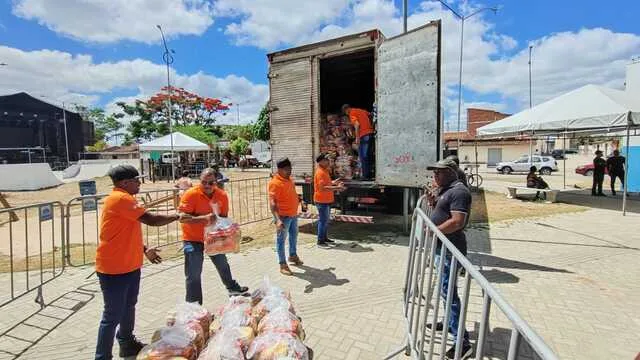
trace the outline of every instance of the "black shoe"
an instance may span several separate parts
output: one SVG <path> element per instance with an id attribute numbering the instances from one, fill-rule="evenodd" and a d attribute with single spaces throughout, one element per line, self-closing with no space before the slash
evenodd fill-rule
<path id="1" fill-rule="evenodd" d="M 464 360 L 470 358 L 473 353 L 473 349 L 470 343 L 466 342 L 465 341 L 462 345 L 460 353 L 460 360 Z M 446 359 L 454 359 L 455 355 L 455 345 L 449 349 L 446 353 L 445 355 Z"/>
<path id="2" fill-rule="evenodd" d="M 318 247 L 327 248 L 329 247 L 329 244 L 324 240 L 322 241 L 318 241 L 317 244 Z"/>
<path id="3" fill-rule="evenodd" d="M 324 242 L 330 244 L 334 244 L 335 242 L 334 240 L 327 238 L 326 239 L 325 237 Z"/>
<path id="4" fill-rule="evenodd" d="M 120 343 L 119 355 L 121 358 L 125 358 L 135 356 L 139 355 L 137 354 L 147 345 L 137 340 L 134 336 L 132 339 L 126 342 Z"/>
<path id="5" fill-rule="evenodd" d="M 436 331 L 440 331 L 439 332 L 443 331 L 444 327 L 442 322 L 438 322 L 436 325 Z M 433 324 L 429 323 L 425 326 L 429 329 L 432 329 L 432 325 Z"/>
<path id="6" fill-rule="evenodd" d="M 248 292 L 249 288 L 245 286 L 235 285 L 237 286 L 229 290 L 229 296 L 244 296 L 248 295 Z"/>

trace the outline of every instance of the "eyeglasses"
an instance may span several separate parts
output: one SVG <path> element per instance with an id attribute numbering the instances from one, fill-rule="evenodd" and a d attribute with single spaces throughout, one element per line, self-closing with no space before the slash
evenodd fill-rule
<path id="1" fill-rule="evenodd" d="M 217 181 L 213 180 L 211 181 L 202 181 L 201 183 L 204 185 L 209 185 L 209 186 L 217 184 Z"/>

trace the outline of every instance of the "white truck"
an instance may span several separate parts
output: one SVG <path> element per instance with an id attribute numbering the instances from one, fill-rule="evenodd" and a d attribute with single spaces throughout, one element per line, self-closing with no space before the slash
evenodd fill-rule
<path id="1" fill-rule="evenodd" d="M 378 30 L 373 30 L 268 54 L 270 97 L 269 103 L 272 159 L 273 169 L 278 158 L 287 157 L 293 162 L 293 175 L 299 184 L 309 183 L 316 166 L 314 159 L 320 153 L 321 119 L 325 114 L 340 112 L 343 103 L 370 111 L 376 106 L 378 115 L 374 117 L 375 133 L 375 181 L 344 180 L 347 189 L 339 199 L 344 210 L 351 205 L 364 206 L 384 206 L 397 212 L 402 208 L 403 194 L 413 196 L 426 181 L 429 173 L 426 169 L 427 164 L 438 160 L 442 150 L 441 100 L 441 21 L 434 21 L 409 32 L 389 39 Z M 304 189 L 304 201 L 312 203 L 312 192 L 308 184 Z M 405 204 L 409 203 L 409 196 L 404 196 Z"/>

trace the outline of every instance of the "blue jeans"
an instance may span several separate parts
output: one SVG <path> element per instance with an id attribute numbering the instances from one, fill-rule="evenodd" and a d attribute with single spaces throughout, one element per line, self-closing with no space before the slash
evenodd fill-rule
<path id="1" fill-rule="evenodd" d="M 112 359 L 112 349 L 115 336 L 120 344 L 133 340 L 133 331 L 135 323 L 135 306 L 137 302 L 141 275 L 140 269 L 124 274 L 113 275 L 97 273 L 104 300 L 104 308 L 99 328 L 98 335 L 95 358 L 97 360 L 107 360 Z M 118 325 L 118 333 L 115 332 Z"/>
<path id="2" fill-rule="evenodd" d="M 325 240 L 328 236 L 328 225 L 330 218 L 330 212 L 331 204 L 326 204 L 316 203 L 316 207 L 318 211 L 319 217 L 317 228 L 317 238 L 318 242 Z"/>
<path id="3" fill-rule="evenodd" d="M 359 157 L 361 165 L 361 174 L 362 178 L 370 179 L 373 178 L 372 167 L 372 161 L 373 139 L 374 141 L 373 135 L 367 135 L 360 138 L 359 149 Z"/>
<path id="4" fill-rule="evenodd" d="M 461 307 L 461 303 L 457 289 L 457 283 L 453 283 L 453 297 L 451 305 L 451 310 L 449 318 L 448 329 L 449 333 L 452 334 L 452 341 L 456 342 L 458 335 L 458 329 Z M 442 306 L 446 307 L 447 295 L 449 283 L 449 277 L 452 260 L 452 254 L 447 253 L 443 271 L 441 291 L 441 296 L 444 302 Z M 464 338 L 463 343 L 469 343 L 469 335 L 465 328 L 463 336 Z M 435 263 L 438 264 L 441 256 L 436 254 Z"/>
<path id="5" fill-rule="evenodd" d="M 185 259 L 184 268 L 186 288 L 186 295 L 185 300 L 188 302 L 197 302 L 201 305 L 203 300 L 201 280 L 201 275 L 203 266 L 204 254 L 204 245 L 202 242 L 190 241 L 183 241 L 183 248 Z M 239 287 L 239 284 L 233 279 L 226 255 L 223 254 L 209 256 L 215 266 L 220 277 L 226 289 L 230 291 Z"/>
<path id="6" fill-rule="evenodd" d="M 285 239 L 288 232 L 289 244 L 289 256 L 297 256 L 297 248 L 298 226 L 297 217 L 296 216 L 292 217 L 279 217 L 285 226 L 282 230 L 278 230 L 276 236 L 276 247 L 279 264 L 286 264 L 285 249 Z"/>

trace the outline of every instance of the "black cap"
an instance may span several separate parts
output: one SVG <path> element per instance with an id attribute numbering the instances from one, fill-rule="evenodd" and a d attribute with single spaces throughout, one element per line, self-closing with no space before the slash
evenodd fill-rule
<path id="1" fill-rule="evenodd" d="M 600 155 L 604 153 L 600 150 L 596 150 L 595 153 L 595 155 Z"/>
<path id="2" fill-rule="evenodd" d="M 120 181 L 124 180 L 140 178 L 139 173 L 135 167 L 131 165 L 119 165 L 110 169 L 107 174 L 112 180 L 114 183 Z"/>
<path id="3" fill-rule="evenodd" d="M 278 169 L 289 167 L 293 166 L 292 165 L 291 161 L 286 157 L 278 160 L 276 163 Z"/>
<path id="4" fill-rule="evenodd" d="M 450 169 L 455 171 L 457 167 L 457 164 L 452 159 L 446 158 L 444 159 L 439 161 L 435 163 L 428 166 L 426 170 L 446 169 Z"/>
<path id="5" fill-rule="evenodd" d="M 324 160 L 329 160 L 329 156 L 327 154 L 323 153 L 321 153 L 321 154 L 317 156 L 316 161 L 318 163 Z"/>

